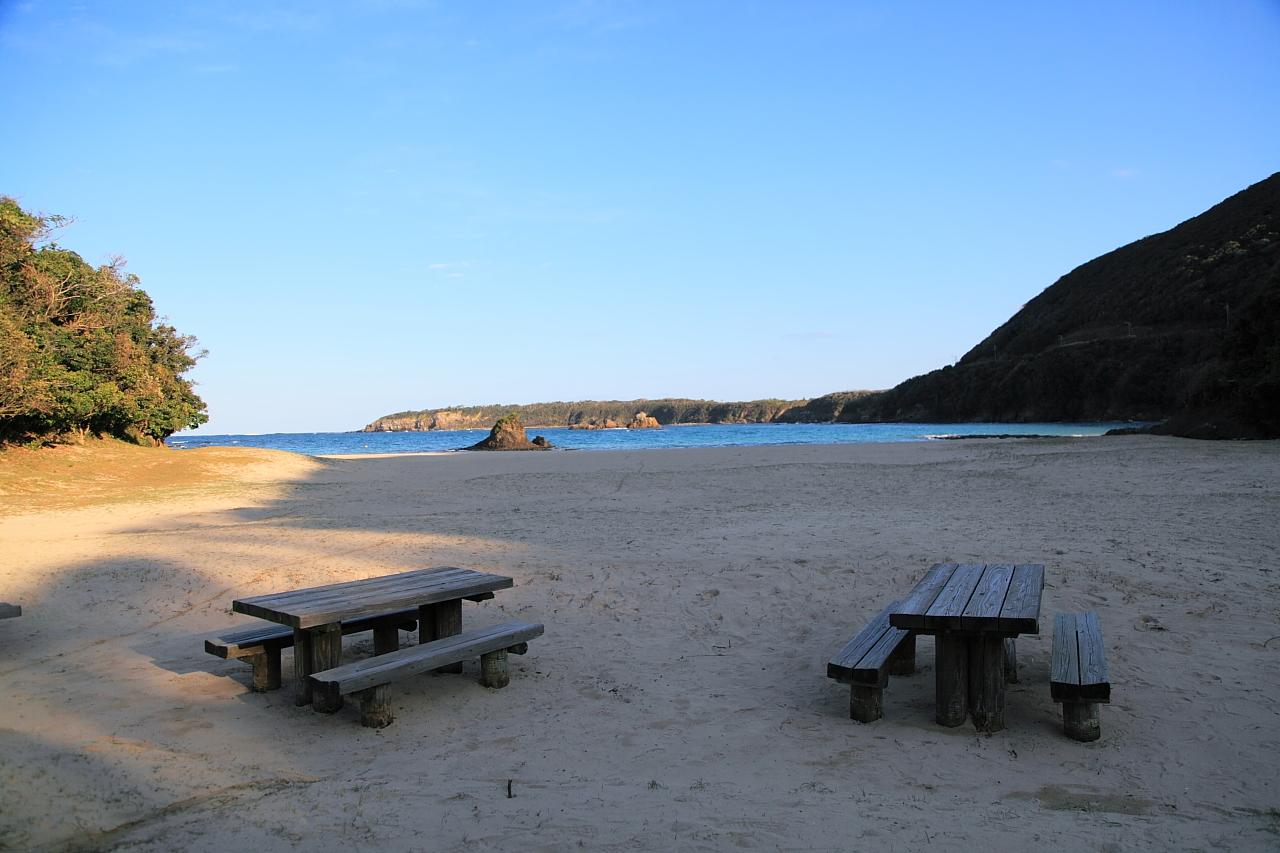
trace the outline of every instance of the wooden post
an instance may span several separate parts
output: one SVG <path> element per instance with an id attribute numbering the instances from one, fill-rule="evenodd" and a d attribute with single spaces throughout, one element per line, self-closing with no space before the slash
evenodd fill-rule
<path id="1" fill-rule="evenodd" d="M 341 662 L 341 625 L 336 622 L 311 629 L 312 672 L 319 672 L 339 666 Z M 336 687 L 322 688 L 313 688 L 312 706 L 313 710 L 324 713 L 334 713 L 343 706 L 343 699 Z"/>
<path id="2" fill-rule="evenodd" d="M 252 668 L 252 690 L 256 692 L 264 692 L 280 688 L 282 682 L 281 675 L 281 654 L 279 646 L 272 646 L 249 658 Z"/>
<path id="3" fill-rule="evenodd" d="M 882 687 L 853 683 L 851 687 L 850 706 L 850 719 L 863 723 L 869 723 L 879 719 L 883 716 L 882 694 Z"/>
<path id="4" fill-rule="evenodd" d="M 379 685 L 359 692 L 357 695 L 360 703 L 361 723 L 364 727 L 381 728 L 390 724 L 394 718 L 389 701 L 389 685 Z"/>
<path id="5" fill-rule="evenodd" d="M 896 676 L 910 675 L 915 673 L 915 653 L 916 635 L 912 633 L 903 639 L 898 647 L 890 656 L 888 660 L 888 674 Z"/>
<path id="6" fill-rule="evenodd" d="M 310 704 L 312 700 L 311 686 L 307 676 L 313 671 L 311 667 L 311 641 L 309 631 L 294 628 L 294 643 L 295 703 L 300 706 Z"/>
<path id="7" fill-rule="evenodd" d="M 995 635 L 981 634 L 970 640 L 969 653 L 969 704 L 975 728 L 982 732 L 997 732 L 1004 728 L 1005 673 L 1004 666 L 1004 638 Z"/>
<path id="8" fill-rule="evenodd" d="M 418 612 L 418 619 L 419 643 L 424 644 L 430 642 L 436 638 L 436 623 L 435 619 L 436 609 L 436 605 L 432 604 L 420 606 Z"/>
<path id="9" fill-rule="evenodd" d="M 1069 737 L 1077 741 L 1088 742 L 1098 740 L 1100 736 L 1100 725 L 1097 704 L 1084 702 L 1064 702 L 1062 706 L 1064 725 L 1064 733 Z"/>
<path id="10" fill-rule="evenodd" d="M 374 650 L 374 655 L 380 655 L 399 650 L 399 630 L 397 625 L 393 623 L 376 624 L 373 630 Z"/>
<path id="11" fill-rule="evenodd" d="M 450 601 L 442 602 L 435 605 L 435 639 L 456 635 L 462 633 L 462 599 L 455 599 Z M 463 669 L 463 663 L 459 662 L 440 667 L 435 671 L 443 673 L 461 673 Z"/>
<path id="12" fill-rule="evenodd" d="M 935 666 L 936 686 L 935 719 L 942 726 L 955 727 L 964 723 L 968 709 L 968 640 L 948 632 L 937 634 L 935 641 L 936 659 Z"/>
<path id="13" fill-rule="evenodd" d="M 1011 637 L 1004 640 L 1005 652 L 1004 675 L 1007 683 L 1018 683 L 1016 644 L 1016 639 Z"/>
<path id="14" fill-rule="evenodd" d="M 487 687 L 498 689 L 505 687 L 509 682 L 507 650 L 503 649 L 481 655 L 481 684 Z"/>

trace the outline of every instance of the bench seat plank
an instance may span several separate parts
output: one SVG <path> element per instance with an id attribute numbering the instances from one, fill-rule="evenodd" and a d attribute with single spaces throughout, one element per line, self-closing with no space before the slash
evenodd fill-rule
<path id="1" fill-rule="evenodd" d="M 1092 703 L 1110 703 L 1110 684 L 1100 629 L 1096 613 L 1056 613 L 1054 620 L 1054 635 L 1050 679 L 1052 701 L 1063 703 L 1087 702 Z"/>
<path id="2" fill-rule="evenodd" d="M 854 671 L 860 662 L 890 628 L 889 621 L 889 613 L 897 602 L 890 604 L 876 616 L 828 662 L 828 677 L 846 683 L 853 680 Z"/>
<path id="3" fill-rule="evenodd" d="M 431 671 L 442 666 L 467 660 L 518 645 L 543 634 L 543 625 L 512 621 L 469 631 L 311 674 L 308 678 L 316 688 L 345 695 L 384 685 L 392 681 Z"/>
<path id="4" fill-rule="evenodd" d="M 21 606 L 0 602 L 0 619 L 11 618 L 15 618 L 22 615 L 22 610 Z"/>

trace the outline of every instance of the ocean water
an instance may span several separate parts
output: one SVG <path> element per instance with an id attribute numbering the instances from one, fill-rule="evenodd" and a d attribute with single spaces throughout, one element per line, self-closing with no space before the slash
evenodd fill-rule
<path id="1" fill-rule="evenodd" d="M 571 430 L 562 428 L 528 429 L 529 438 L 541 434 L 557 447 L 573 450 L 627 450 L 731 446 L 871 443 L 936 440 L 945 435 L 1043 435 L 1067 437 L 1097 436 L 1112 428 L 1129 426 L 1133 423 L 1094 423 L 1072 424 L 1050 423 L 967 423 L 963 424 L 753 424 L 668 426 L 658 430 Z M 174 448 L 192 448 L 210 446 L 240 446 L 283 450 L 312 455 L 456 451 L 475 443 L 487 435 L 487 429 L 446 431 L 366 433 L 356 432 L 326 433 L 285 433 L 254 435 L 201 435 L 195 432 L 171 437 L 167 443 Z"/>

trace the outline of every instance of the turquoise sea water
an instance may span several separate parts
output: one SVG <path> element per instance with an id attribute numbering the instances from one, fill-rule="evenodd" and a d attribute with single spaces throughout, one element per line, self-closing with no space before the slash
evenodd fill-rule
<path id="1" fill-rule="evenodd" d="M 1127 423 L 1062 424 L 1058 423 L 986 424 L 755 424 L 670 426 L 655 430 L 571 430 L 560 428 L 528 429 L 528 436 L 543 435 L 555 446 L 575 450 L 620 450 L 728 446 L 870 443 L 932 440 L 945 435 L 1001 435 L 1097 436 L 1111 428 L 1134 425 Z M 172 437 L 167 442 L 171 447 L 242 446 L 284 450 L 313 455 L 338 454 L 430 452 L 457 450 L 475 443 L 488 434 L 486 429 L 449 431 L 373 433 L 286 433 L 255 435 L 184 435 Z"/>

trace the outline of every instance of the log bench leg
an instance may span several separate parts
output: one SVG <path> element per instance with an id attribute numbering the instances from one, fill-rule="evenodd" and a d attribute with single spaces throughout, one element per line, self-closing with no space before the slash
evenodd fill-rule
<path id="1" fill-rule="evenodd" d="M 911 675 L 915 673 L 916 634 L 910 634 L 901 642 L 896 650 L 891 655 L 888 660 L 888 674 L 895 676 Z"/>
<path id="2" fill-rule="evenodd" d="M 360 703 L 361 723 L 364 727 L 377 728 L 382 728 L 390 724 L 394 719 L 389 700 L 389 685 L 379 685 L 356 693 Z"/>
<path id="3" fill-rule="evenodd" d="M 1018 683 L 1016 648 L 1016 641 L 1013 637 L 1004 639 L 1005 649 L 1005 658 L 1004 669 L 1005 679 L 1007 683 Z"/>
<path id="4" fill-rule="evenodd" d="M 481 685 L 499 690 L 509 684 L 509 675 L 507 650 L 503 649 L 481 655 L 480 661 L 481 665 Z"/>
<path id="5" fill-rule="evenodd" d="M 341 625 L 335 623 L 310 629 L 311 641 L 312 672 L 319 672 L 339 666 L 341 662 L 341 642 L 342 636 Z M 324 713 L 334 713 L 343 707 L 343 700 L 335 685 L 327 689 L 317 687 L 313 687 L 312 704 L 313 710 Z"/>
<path id="6" fill-rule="evenodd" d="M 878 686 L 853 683 L 851 687 L 850 706 L 850 719 L 863 723 L 870 723 L 883 717 L 882 688 Z"/>
<path id="7" fill-rule="evenodd" d="M 1081 742 L 1097 741 L 1100 737 L 1100 726 L 1097 703 L 1077 702 L 1064 702 L 1062 706 L 1064 725 L 1064 732 L 1068 737 Z"/>
<path id="8" fill-rule="evenodd" d="M 997 636 L 980 635 L 969 640 L 969 697 L 970 709 L 975 727 L 980 732 L 998 732 L 1004 728 L 1005 680 L 1004 638 Z"/>
<path id="9" fill-rule="evenodd" d="M 964 723 L 968 710 L 968 690 L 969 644 L 967 639 L 945 632 L 937 635 L 935 641 L 936 665 L 935 679 L 936 683 L 935 718 L 938 724 L 949 727 L 956 727 Z"/>
<path id="10" fill-rule="evenodd" d="M 256 692 L 264 692 L 280 688 L 282 683 L 281 672 L 281 652 L 279 647 L 272 647 L 247 658 L 252 667 L 252 690 Z"/>

